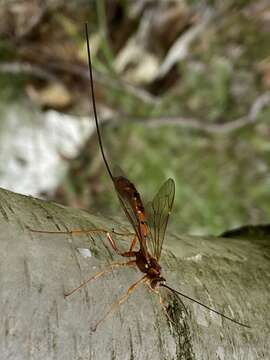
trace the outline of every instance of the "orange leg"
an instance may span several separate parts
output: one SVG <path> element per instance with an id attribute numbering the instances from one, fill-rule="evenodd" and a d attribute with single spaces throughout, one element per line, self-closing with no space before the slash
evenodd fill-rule
<path id="1" fill-rule="evenodd" d="M 80 235 L 87 234 L 97 232 L 105 233 L 109 232 L 103 229 L 77 229 L 62 231 L 54 231 L 38 230 L 32 229 L 29 227 L 28 226 L 28 230 L 32 232 L 38 233 L 51 234 L 66 234 L 75 235 L 73 234 Z"/>
<path id="2" fill-rule="evenodd" d="M 138 238 L 136 237 L 138 236 L 135 236 L 132 241 L 131 244 L 129 251 L 131 251 L 129 252 L 133 251 L 134 248 L 136 244 Z"/>
<path id="3" fill-rule="evenodd" d="M 159 296 L 159 301 L 162 308 L 165 314 L 169 321 L 170 322 L 175 325 L 176 325 L 175 323 L 169 314 L 165 305 L 164 302 L 163 298 L 160 292 L 157 289 L 157 292 Z"/>
<path id="4" fill-rule="evenodd" d="M 135 256 L 136 253 L 131 250 L 134 246 L 136 242 L 136 236 L 133 240 L 129 251 L 127 252 L 121 252 L 118 248 L 115 241 L 107 230 L 101 229 L 76 229 L 65 231 L 54 231 L 36 230 L 29 228 L 28 228 L 30 232 L 49 234 L 63 234 L 78 235 L 82 235 L 92 233 L 102 233 L 106 234 L 106 236 L 115 252 L 119 255 L 125 257 L 130 257 Z M 125 236 L 133 235 L 134 237 L 134 233 L 120 233 L 113 230 L 113 231 L 116 235 Z"/>
<path id="5" fill-rule="evenodd" d="M 92 329 L 92 331 L 96 331 L 97 327 L 113 312 L 124 302 L 126 301 L 129 296 L 135 289 L 139 284 L 143 282 L 147 279 L 147 275 L 144 275 L 143 277 L 138 280 L 130 286 L 125 294 L 121 296 L 118 300 L 113 303 L 110 308 L 105 314 L 96 324 Z"/>
<path id="6" fill-rule="evenodd" d="M 159 301 L 162 308 L 165 314 L 169 321 L 170 322 L 175 325 L 175 323 L 172 319 L 170 315 L 168 313 L 166 306 L 165 306 L 163 298 L 158 288 L 154 289 L 149 285 L 151 284 L 147 283 L 146 283 L 150 290 L 155 293 L 155 294 L 159 296 Z"/>
<path id="7" fill-rule="evenodd" d="M 114 227 L 111 232 L 114 234 L 118 235 L 119 236 L 134 236 L 134 232 L 121 232 L 115 231 Z"/>
<path id="8" fill-rule="evenodd" d="M 119 267 L 132 266 L 136 266 L 136 261 L 134 260 L 129 260 L 131 261 L 121 263 L 119 262 L 113 263 L 111 264 L 106 268 L 102 271 L 99 272 L 82 283 L 76 288 L 69 292 L 64 294 L 65 297 L 67 297 L 83 287 L 90 282 L 97 279 L 102 276 L 110 272 L 114 270 L 112 269 Z"/>
<path id="9" fill-rule="evenodd" d="M 127 232 L 125 233 L 116 232 L 113 228 L 112 230 L 112 234 L 113 233 L 120 236 L 133 236 L 133 241 L 132 239 L 131 245 L 129 251 L 130 252 L 132 252 L 135 246 L 138 239 L 136 235 L 134 237 L 134 233 Z"/>
<path id="10" fill-rule="evenodd" d="M 116 244 L 114 239 L 112 238 L 110 233 L 108 231 L 106 234 L 107 238 L 109 241 L 112 247 L 117 254 L 123 257 L 131 257 L 136 256 L 136 252 L 132 251 L 122 252 L 119 250 Z"/>

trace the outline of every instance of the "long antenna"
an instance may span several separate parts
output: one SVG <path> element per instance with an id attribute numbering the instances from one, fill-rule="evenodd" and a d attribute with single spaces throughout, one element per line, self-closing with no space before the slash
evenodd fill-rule
<path id="1" fill-rule="evenodd" d="M 239 325 L 247 328 L 251 328 L 250 326 L 237 321 L 229 317 L 218 311 L 213 309 L 202 303 L 180 292 L 172 288 L 165 284 L 162 284 L 161 282 L 160 286 L 162 286 L 166 288 L 172 292 L 180 295 L 188 299 L 213 312 Z"/>
<path id="2" fill-rule="evenodd" d="M 110 177 L 113 182 L 114 177 L 113 176 L 109 165 L 106 158 L 101 138 L 101 135 L 99 127 L 97 114 L 95 96 L 94 91 L 94 87 L 92 69 L 92 65 L 90 51 L 89 41 L 88 30 L 88 26 L 86 22 L 85 25 L 85 32 L 87 45 L 88 61 L 88 65 L 90 78 L 90 82 L 91 94 L 93 108 L 95 121 L 98 137 L 98 139 L 102 156 L 103 159 L 108 172 Z"/>

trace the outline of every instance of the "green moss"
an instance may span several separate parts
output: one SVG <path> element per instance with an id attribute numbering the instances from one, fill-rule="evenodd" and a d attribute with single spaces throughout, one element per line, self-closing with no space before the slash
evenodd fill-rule
<path id="1" fill-rule="evenodd" d="M 23 75 L 15 75 L 0 73 L 0 112 L 1 110 L 1 104 L 5 107 L 7 103 L 17 101 L 21 98 L 23 93 L 23 89 L 25 85 L 25 82 L 27 77 Z"/>

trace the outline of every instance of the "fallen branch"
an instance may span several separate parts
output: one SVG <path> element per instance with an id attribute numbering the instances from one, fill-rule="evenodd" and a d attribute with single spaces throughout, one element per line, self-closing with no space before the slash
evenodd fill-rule
<path id="1" fill-rule="evenodd" d="M 144 126 L 151 127 L 174 126 L 183 128 L 188 129 L 201 131 L 208 134 L 227 134 L 253 124 L 256 124 L 260 113 L 264 107 L 270 104 L 270 92 L 266 92 L 256 98 L 250 109 L 249 113 L 247 115 L 232 121 L 226 122 L 227 123 L 214 124 L 203 122 L 197 119 L 178 116 L 172 117 L 168 117 L 164 116 L 152 118 L 150 117 L 135 117 L 120 113 L 115 116 L 111 117 L 101 118 L 101 123 L 108 123 L 112 126 L 118 126 L 123 121 L 127 121 L 132 123 L 137 122 L 142 123 Z"/>
<path id="2" fill-rule="evenodd" d="M 242 128 L 256 123 L 258 116 L 262 109 L 270 103 L 270 92 L 265 92 L 257 97 L 253 103 L 248 114 L 235 120 L 224 123 L 217 124 L 219 123 L 212 124 L 203 122 L 197 119 L 178 116 L 171 117 L 163 116 L 154 118 L 146 117 L 135 117 L 120 113 L 115 116 L 111 117 L 102 118 L 102 113 L 100 121 L 104 124 L 108 122 L 113 126 L 117 126 L 122 120 L 132 122 L 139 122 L 149 127 L 172 126 L 177 126 L 188 129 L 197 130 L 210 134 L 227 134 Z M 2 62 L 0 65 L 0 71 L 8 73 L 18 74 L 23 73 L 29 74 L 46 80 L 55 81 L 59 81 L 61 78 L 55 75 L 55 71 L 65 71 L 70 72 L 88 81 L 88 70 L 83 66 L 75 64 L 51 63 L 49 66 L 52 70 L 44 70 L 42 66 L 37 66 L 27 62 L 15 62 L 7 63 Z M 95 72 L 94 75 L 94 80 L 103 85 L 120 88 L 124 87 L 129 93 L 147 102 L 158 102 L 159 99 L 151 96 L 148 92 L 133 86 L 133 85 L 117 80 Z"/>
<path id="3" fill-rule="evenodd" d="M 31 232 L 28 228 L 51 231 L 97 228 L 123 230 L 122 223 L 91 215 L 87 212 L 24 196 L 0 189 L 0 263 L 1 267 L 0 286 L 1 297 L 0 306 L 0 319 L 2 326 L 0 348 L 2 358 L 15 360 L 32 358 L 45 359 L 105 359 L 113 357 L 120 360 L 130 358 L 135 359 L 215 359 L 217 354 L 227 359 L 261 359 L 270 352 L 268 339 L 270 328 L 268 305 L 269 301 L 268 285 L 269 263 L 265 255 L 269 248 L 269 241 L 255 238 L 249 239 L 214 238 L 168 235 L 162 260 L 163 272 L 169 285 L 207 304 L 251 325 L 253 329 L 247 329 L 231 323 L 184 299 L 189 315 L 184 312 L 183 305 L 174 298 L 163 294 L 170 319 L 164 313 L 157 297 L 143 286 L 137 289 L 124 304 L 93 333 L 91 327 L 120 295 L 141 275 L 137 270 L 121 269 L 96 280 L 68 298 L 63 295 L 74 288 L 117 258 L 111 250 L 104 234 L 91 233 L 81 236 L 66 234 L 44 234 Z M 117 239 L 119 246 L 124 249 L 129 249 L 129 239 Z"/>
<path id="4" fill-rule="evenodd" d="M 58 81 L 60 80 L 56 75 L 40 66 L 36 65 L 33 64 L 29 62 L 19 61 L 15 61 L 11 62 L 0 62 L 0 72 L 4 73 L 8 73 L 16 75 L 26 74 L 48 81 Z"/>
<path id="5" fill-rule="evenodd" d="M 49 81 L 61 81 L 60 77 L 55 74 L 58 72 L 63 72 L 80 77 L 81 79 L 89 81 L 88 69 L 85 65 L 49 61 L 46 66 L 37 65 L 29 62 L 21 61 L 14 61 L 12 62 L 0 62 L 0 72 L 16 74 L 26 74 Z M 105 87 L 109 87 L 126 92 L 147 103 L 156 104 L 159 100 L 159 99 L 145 90 L 135 86 L 119 78 L 114 78 L 94 71 L 93 75 L 94 77 L 94 81 Z"/>

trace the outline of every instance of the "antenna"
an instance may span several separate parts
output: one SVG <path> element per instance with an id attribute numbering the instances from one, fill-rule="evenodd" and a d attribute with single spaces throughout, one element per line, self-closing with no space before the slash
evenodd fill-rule
<path id="1" fill-rule="evenodd" d="M 90 50 L 89 41 L 88 30 L 88 26 L 86 22 L 85 25 L 85 32 L 87 45 L 88 63 L 89 72 L 90 80 L 90 85 L 92 102 L 94 115 L 97 132 L 99 144 L 102 156 L 103 159 L 107 170 L 112 181 L 114 181 L 114 177 L 113 176 L 109 165 L 106 158 L 102 142 L 100 130 L 98 122 L 95 97 L 94 91 L 94 87 L 92 70 L 92 66 Z"/>
<path id="2" fill-rule="evenodd" d="M 251 328 L 250 326 L 239 322 L 229 317 L 218 311 L 213 309 L 202 303 L 180 292 L 172 288 L 165 284 L 160 284 L 160 286 L 162 286 L 166 288 L 172 292 L 179 295 L 184 297 L 198 304 L 203 307 L 204 307 L 210 311 L 211 311 L 239 325 L 247 328 Z"/>

